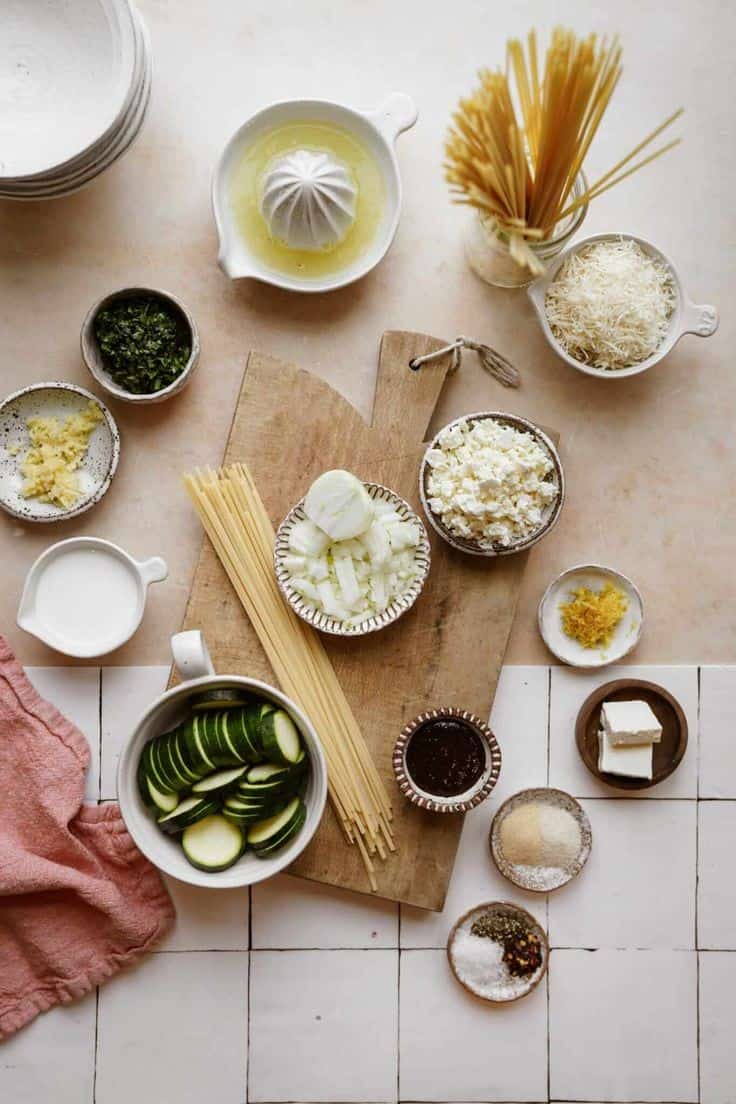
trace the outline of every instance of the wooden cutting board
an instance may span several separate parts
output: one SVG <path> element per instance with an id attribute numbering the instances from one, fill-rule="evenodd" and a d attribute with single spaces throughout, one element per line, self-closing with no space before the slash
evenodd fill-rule
<path id="1" fill-rule="evenodd" d="M 462 817 L 424 813 L 400 796 L 391 769 L 391 748 L 405 722 L 429 707 L 455 705 L 489 717 L 528 553 L 488 560 L 453 551 L 428 528 L 432 547 L 432 568 L 423 592 L 414 608 L 388 629 L 357 639 L 322 637 L 393 801 L 397 852 L 384 863 L 377 861 L 378 895 L 431 910 L 442 910 L 462 828 Z M 344 466 L 362 478 L 389 486 L 412 503 L 421 516 L 418 494 L 418 472 L 427 429 L 450 366 L 449 356 L 411 372 L 410 358 L 439 348 L 445 343 L 420 333 L 387 332 L 382 339 L 372 425 L 368 426 L 346 400 L 315 375 L 256 352 L 249 356 L 223 462 L 247 461 L 275 527 L 323 470 Z M 276 681 L 255 634 L 209 542 L 205 539 L 182 627 L 202 629 L 217 671 Z M 315 838 L 289 873 L 362 892 L 371 892 L 357 849 L 346 844 L 329 805 Z M 497 733 L 502 750 L 504 733 Z"/>

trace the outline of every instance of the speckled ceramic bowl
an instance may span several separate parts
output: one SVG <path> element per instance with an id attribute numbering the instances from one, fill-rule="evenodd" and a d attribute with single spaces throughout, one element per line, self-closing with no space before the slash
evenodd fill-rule
<path id="1" fill-rule="evenodd" d="M 455 978 L 466 990 L 478 999 L 492 1003 L 511 1003 L 528 995 L 537 987 L 547 971 L 549 959 L 549 945 L 545 931 L 531 913 L 512 902 L 494 901 L 476 906 L 463 914 L 453 926 L 448 936 L 447 949 L 448 962 Z M 542 954 L 542 961 L 538 969 L 525 980 L 517 979 L 516 991 L 510 994 L 499 987 L 495 994 L 482 993 L 463 978 L 455 960 L 454 945 L 459 931 L 479 916 L 489 913 L 497 913 L 513 916 L 523 921 L 529 931 L 538 937 Z"/>
<path id="2" fill-rule="evenodd" d="M 403 795 L 412 803 L 431 812 L 446 813 L 464 813 L 476 807 L 487 798 L 495 786 L 500 773 L 502 760 L 500 748 L 494 734 L 487 724 L 470 712 L 454 707 L 444 707 L 423 712 L 406 725 L 400 734 L 394 747 L 392 762 L 397 783 Z M 414 781 L 407 769 L 406 758 L 409 745 L 414 734 L 421 726 L 430 721 L 442 718 L 457 718 L 470 726 L 481 739 L 485 754 L 485 767 L 480 777 L 466 792 L 447 797 L 430 793 L 421 789 Z"/>
<path id="3" fill-rule="evenodd" d="M 430 568 L 430 547 L 425 528 L 416 513 L 406 501 L 389 489 L 381 485 L 366 482 L 364 486 L 373 500 L 389 503 L 404 521 L 412 521 L 420 528 L 420 539 L 415 551 L 415 562 L 420 571 L 410 587 L 381 613 L 369 617 L 357 624 L 347 624 L 320 611 L 291 586 L 291 576 L 284 563 L 284 559 L 289 553 L 289 535 L 294 524 L 306 518 L 303 498 L 289 513 L 277 530 L 274 548 L 274 567 L 279 587 L 292 609 L 304 620 L 320 631 L 339 636 L 361 636 L 382 629 L 391 624 L 412 607 L 421 593 Z"/>
<path id="4" fill-rule="evenodd" d="M 89 310 L 82 325 L 80 343 L 83 361 L 98 384 L 112 397 L 132 404 L 141 405 L 163 402 L 182 391 L 190 381 L 191 377 L 199 362 L 200 350 L 199 334 L 194 318 L 184 304 L 172 294 L 161 289 L 140 287 L 128 287 L 109 294 L 98 300 Z M 99 312 L 111 303 L 141 297 L 151 297 L 159 300 L 173 312 L 183 330 L 188 336 L 190 344 L 190 356 L 180 375 L 168 386 L 152 393 L 138 394 L 128 391 L 116 384 L 106 368 L 94 330 L 94 323 Z"/>
<path id="5" fill-rule="evenodd" d="M 546 787 L 523 790 L 511 796 L 497 810 L 490 827 L 489 840 L 492 857 L 499 871 L 510 881 L 521 888 L 535 892 L 546 893 L 565 885 L 579 874 L 588 859 L 592 845 L 592 833 L 589 819 L 581 805 L 565 791 Z M 529 868 L 513 863 L 507 859 L 502 848 L 500 836 L 501 826 L 506 817 L 517 808 L 530 803 L 544 804 L 567 811 L 577 822 L 580 833 L 580 848 L 574 860 L 564 867 L 550 868 L 546 873 L 537 868 Z"/>
<path id="6" fill-rule="evenodd" d="M 444 541 L 457 550 L 476 556 L 493 557 L 513 554 L 530 548 L 550 532 L 558 520 L 565 498 L 565 478 L 561 460 L 555 445 L 546 433 L 533 423 L 520 416 L 499 411 L 486 411 L 465 415 L 449 423 L 436 435 L 426 451 L 420 468 L 419 479 L 419 493 L 427 519 L 432 527 Z M 428 480 L 432 470 L 427 460 L 427 454 L 431 449 L 438 448 L 438 439 L 441 433 L 456 425 L 471 424 L 485 419 L 491 419 L 519 430 L 529 433 L 548 454 L 554 466 L 550 477 L 556 484 L 558 491 L 557 497 L 546 507 L 541 525 L 530 537 L 507 546 L 497 545 L 491 548 L 483 548 L 478 543 L 459 536 L 452 532 L 429 506 Z"/>
<path id="7" fill-rule="evenodd" d="M 118 465 L 120 449 L 120 435 L 115 420 L 103 402 L 84 388 L 65 382 L 47 382 L 30 385 L 8 396 L 0 405 L 0 507 L 23 521 L 50 522 L 69 519 L 84 513 L 102 499 L 109 488 Z M 63 419 L 84 409 L 91 399 L 101 408 L 103 418 L 90 435 L 87 452 L 79 470 L 81 497 L 74 505 L 66 509 L 32 498 L 24 498 L 21 494 L 23 479 L 20 469 L 22 459 L 30 445 L 26 424 L 29 418 L 54 416 Z"/>

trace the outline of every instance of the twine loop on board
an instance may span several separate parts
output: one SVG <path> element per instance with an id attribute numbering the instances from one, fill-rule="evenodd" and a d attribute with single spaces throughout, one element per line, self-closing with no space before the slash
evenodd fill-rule
<path id="1" fill-rule="evenodd" d="M 457 371 L 461 363 L 463 349 L 469 349 L 476 352 L 483 368 L 495 379 L 505 387 L 518 388 L 521 383 L 520 374 L 508 359 L 488 345 L 474 341 L 464 336 L 459 336 L 455 341 L 433 352 L 413 358 L 409 363 L 410 370 L 417 371 L 423 365 L 451 353 L 452 357 L 449 373 L 451 374 Z"/>

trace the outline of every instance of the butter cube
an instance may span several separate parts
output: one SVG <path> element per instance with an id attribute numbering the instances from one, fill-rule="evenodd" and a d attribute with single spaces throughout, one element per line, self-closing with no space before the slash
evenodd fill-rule
<path id="1" fill-rule="evenodd" d="M 615 746 L 622 745 L 650 744 L 660 742 L 663 728 L 647 702 L 635 701 L 615 701 L 603 703 L 601 713 L 601 724 L 608 737 L 611 744 Z"/>
<path id="2" fill-rule="evenodd" d="M 602 728 L 599 732 L 599 757 L 598 766 L 601 771 L 626 777 L 652 779 L 652 771 L 653 749 L 652 743 L 633 745 L 612 745 L 606 733 Z"/>

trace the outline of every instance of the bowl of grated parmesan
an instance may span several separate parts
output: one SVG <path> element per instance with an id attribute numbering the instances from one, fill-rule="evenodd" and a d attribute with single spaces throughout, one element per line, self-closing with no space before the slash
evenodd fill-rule
<path id="1" fill-rule="evenodd" d="M 668 257 L 645 239 L 623 234 L 600 234 L 581 240 L 553 261 L 545 275 L 533 283 L 527 290 L 549 344 L 562 359 L 582 373 L 605 379 L 616 379 L 639 374 L 661 361 L 685 334 L 710 337 L 718 327 L 718 312 L 714 306 L 694 304 L 686 294 L 676 267 Z"/>

